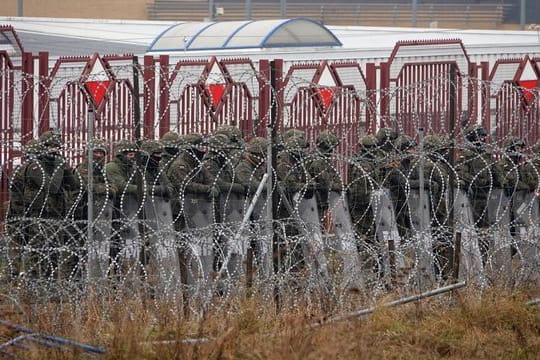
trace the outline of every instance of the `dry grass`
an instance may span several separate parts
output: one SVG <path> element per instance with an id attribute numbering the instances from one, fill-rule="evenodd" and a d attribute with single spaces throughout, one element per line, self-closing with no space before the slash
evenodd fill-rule
<path id="1" fill-rule="evenodd" d="M 273 305 L 262 303 L 253 298 L 205 313 L 202 319 L 184 315 L 174 304 L 158 303 L 154 301 L 128 300 L 122 302 L 108 301 L 98 298 L 88 299 L 76 306 L 59 304 L 26 306 L 24 316 L 20 313 L 10 314 L 9 320 L 51 334 L 107 349 L 107 354 L 102 358 L 119 359 L 363 359 L 538 359 L 540 355 L 540 307 L 526 306 L 525 302 L 539 292 L 515 292 L 491 291 L 480 295 L 469 290 L 460 291 L 396 308 L 382 308 L 370 316 L 329 324 L 314 328 L 309 327 L 319 314 L 306 313 L 300 309 L 276 312 Z M 85 352 L 52 350 L 39 345 L 30 351 L 16 350 L 17 354 L 24 358 L 38 359 L 49 358 L 68 359 L 94 357 Z M 207 339 L 207 342 L 187 343 L 185 339 Z M 15 334 L 3 332 L 3 339 Z"/>

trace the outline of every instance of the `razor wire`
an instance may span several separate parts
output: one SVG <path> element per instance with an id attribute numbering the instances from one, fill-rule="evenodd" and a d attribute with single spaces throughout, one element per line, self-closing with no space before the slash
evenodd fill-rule
<path id="1" fill-rule="evenodd" d="M 277 138 L 257 138 L 258 128 L 235 139 L 227 125 L 240 126 L 235 109 L 249 109 L 251 122 L 270 116 L 247 104 L 247 97 L 224 100 L 224 115 L 215 113 L 217 107 L 194 98 L 201 88 L 185 85 L 197 75 L 180 70 L 168 104 L 180 111 L 168 130 L 179 133 L 175 142 L 155 144 L 135 133 L 134 100 L 126 100 L 120 112 L 121 101 L 106 104 L 96 122 L 94 137 L 85 135 L 88 107 L 77 97 L 81 86 L 71 76 L 54 78 L 56 98 L 51 115 L 54 141 L 24 133 L 14 124 L 11 137 L 2 137 L 2 180 L 9 184 L 10 200 L 1 235 L 2 280 L 7 293 L 23 302 L 78 301 L 90 292 L 112 297 L 137 296 L 176 302 L 185 309 L 197 313 L 255 293 L 285 306 L 346 307 L 347 301 L 358 296 L 371 298 L 393 291 L 406 293 L 421 292 L 461 279 L 480 286 L 537 286 L 540 276 L 540 204 L 540 148 L 532 142 L 534 130 L 517 121 L 536 109 L 538 93 L 526 108 L 517 108 L 510 122 L 494 108 L 489 118 L 460 123 L 454 136 L 441 130 L 448 121 L 448 104 L 441 104 L 436 115 L 411 106 L 402 110 L 396 100 L 393 128 L 378 127 L 369 135 L 361 125 L 366 117 L 348 118 L 342 106 L 326 108 L 316 101 L 316 85 L 299 78 L 290 82 L 306 88 L 305 107 L 290 93 Z M 448 89 L 448 79 L 438 78 L 401 88 L 377 97 L 393 100 L 405 95 L 435 102 L 429 95 L 436 83 Z M 371 94 L 342 89 L 333 101 L 342 104 L 348 99 L 360 99 L 361 108 L 378 109 L 380 104 L 372 102 Z M 261 140 L 272 140 L 275 153 L 272 188 L 264 186 L 267 155 Z M 323 152 L 318 146 L 320 134 L 326 129 L 334 134 L 337 142 Z M 489 123 L 493 133 L 480 136 L 480 123 Z M 255 74 L 246 72 L 239 76 L 253 86 Z M 102 153 L 88 168 L 88 151 Z M 188 118 L 199 118 L 192 131 L 185 131 Z M 271 204 L 277 215 L 269 219 L 267 209 Z M 270 107 L 278 102 L 276 93 L 271 92 Z M 144 113 L 152 107 L 144 101 L 140 106 Z M 88 191 L 93 193 L 92 206 L 88 206 Z M 158 134 L 161 118 L 151 133 Z M 151 96 L 162 98 L 162 88 Z M 19 119 L 15 106 L 10 114 Z M 25 96 L 14 88 L 19 100 Z M 497 89 L 503 85 L 483 84 Z M 128 85 L 117 79 L 120 88 Z M 268 203 L 270 191 L 275 201 Z M 516 97 L 523 90 L 515 87 Z"/>

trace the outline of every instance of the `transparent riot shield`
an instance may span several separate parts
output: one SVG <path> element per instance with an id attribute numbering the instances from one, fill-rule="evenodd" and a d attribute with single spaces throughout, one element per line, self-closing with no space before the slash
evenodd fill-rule
<path id="1" fill-rule="evenodd" d="M 459 251 L 459 264 L 453 264 L 459 266 L 459 272 L 458 276 L 460 280 L 469 280 L 478 284 L 484 284 L 484 269 L 477 234 L 474 227 L 474 220 L 471 205 L 468 197 L 464 190 L 460 189 L 454 191 L 455 196 L 454 209 L 454 226 L 455 232 L 460 234 L 460 243 L 456 250 Z"/>
<path id="2" fill-rule="evenodd" d="M 411 228 L 413 237 L 415 251 L 414 280 L 416 286 L 424 290 L 432 288 L 435 284 L 435 271 L 434 267 L 435 259 L 433 249 L 433 240 L 431 231 L 430 210 L 429 198 L 425 192 L 418 189 L 411 189 L 407 199 L 408 208 L 410 213 Z"/>
<path id="3" fill-rule="evenodd" d="M 332 219 L 334 232 L 338 240 L 338 247 L 341 254 L 343 265 L 343 281 L 345 289 L 354 289 L 359 290 L 363 289 L 365 284 L 354 231 L 348 204 L 347 197 L 342 193 L 331 191 L 328 197 L 330 210 L 332 215 Z"/>
<path id="4" fill-rule="evenodd" d="M 110 262 L 110 255 L 112 228 L 112 201 L 105 197 L 95 197 L 93 211 L 92 238 L 86 243 L 87 251 L 87 276 L 89 281 L 92 282 L 105 279 L 109 270 Z"/>
<path id="5" fill-rule="evenodd" d="M 305 235 L 302 244 L 302 248 L 307 266 L 312 277 L 312 282 L 314 282 L 323 288 L 328 289 L 330 281 L 326 256 L 324 252 L 324 243 L 320 223 L 320 218 L 315 194 L 306 198 L 302 192 L 298 192 L 293 197 L 294 203 L 294 207 L 298 212 L 298 216 L 304 227 L 302 232 Z"/>
<path id="6" fill-rule="evenodd" d="M 244 276 L 246 271 L 246 253 L 249 242 L 249 232 L 245 231 L 240 232 L 240 226 L 244 216 L 244 208 L 246 200 L 246 196 L 236 193 L 228 193 L 227 196 L 222 196 L 220 200 L 220 208 L 223 211 L 221 215 L 223 226 L 227 227 L 224 229 L 225 239 L 224 259 L 226 260 L 225 269 L 227 278 L 232 279 L 238 279 Z"/>
<path id="7" fill-rule="evenodd" d="M 119 264 L 120 271 L 120 275 L 130 282 L 134 281 L 139 278 L 141 267 L 140 256 L 141 248 L 141 244 L 139 228 L 139 213 L 142 211 L 139 207 L 139 203 L 136 195 L 130 194 L 124 194 L 120 200 L 120 211 L 121 217 L 117 220 L 119 223 L 118 233 L 121 241 L 118 245 L 118 250 L 117 260 Z"/>
<path id="8" fill-rule="evenodd" d="M 176 235 L 174 228 L 170 199 L 162 196 L 152 196 L 147 198 L 144 205 L 146 230 L 146 235 L 149 248 L 149 269 L 148 273 L 151 279 L 151 283 L 154 284 L 159 293 L 163 294 L 178 289 L 181 283 L 180 268 L 180 263 Z"/>
<path id="9" fill-rule="evenodd" d="M 380 189 L 373 192 L 371 202 L 375 219 L 375 233 L 376 239 L 379 249 L 379 274 L 383 277 L 388 284 L 399 272 L 401 275 L 405 268 L 405 258 L 402 251 L 401 238 L 398 231 L 395 212 L 390 196 L 390 191 L 387 189 Z"/>
<path id="10" fill-rule="evenodd" d="M 515 242 L 517 254 L 516 255 L 519 264 L 516 270 L 515 279 L 517 282 L 540 283 L 540 219 L 538 198 L 535 193 L 527 191 L 516 191 L 513 196 L 512 211 L 516 229 L 516 238 Z"/>
<path id="11" fill-rule="evenodd" d="M 212 225 L 214 221 L 214 205 L 208 198 L 206 194 L 199 194 L 185 193 L 184 200 L 182 206 L 185 219 L 187 235 L 184 253 L 184 261 L 186 265 L 186 281 L 188 286 L 197 286 L 198 289 L 210 281 L 213 268 L 214 254 Z"/>
<path id="12" fill-rule="evenodd" d="M 510 197 L 506 195 L 503 189 L 493 188 L 488 198 L 487 209 L 488 221 L 490 225 L 490 237 L 489 249 L 486 264 L 486 274 L 490 279 L 491 283 L 500 280 L 505 283 L 512 277 L 512 257 L 511 253 L 512 237 L 510 230 Z"/>

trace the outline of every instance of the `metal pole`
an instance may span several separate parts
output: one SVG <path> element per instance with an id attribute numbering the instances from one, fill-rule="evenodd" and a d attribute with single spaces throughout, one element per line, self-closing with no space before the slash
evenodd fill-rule
<path id="1" fill-rule="evenodd" d="M 93 103 L 88 105 L 87 120 L 88 125 L 87 128 L 87 142 L 86 147 L 88 168 L 87 181 L 88 185 L 87 192 L 87 239 L 89 245 L 93 246 L 93 200 L 93 171 L 94 173 L 93 164 L 93 154 L 94 142 L 93 138 L 94 134 L 94 127 L 95 115 Z"/>
<path id="2" fill-rule="evenodd" d="M 372 307 L 356 311 L 343 315 L 334 317 L 327 320 L 323 322 L 312 324 L 311 327 L 317 327 L 322 325 L 339 321 L 347 320 L 353 318 L 364 316 L 372 313 L 378 308 L 383 308 L 392 307 L 405 304 L 426 298 L 438 295 L 445 293 L 449 291 L 455 290 L 467 286 L 465 281 L 453 284 L 443 287 L 428 291 L 420 294 L 407 297 L 390 302 L 382 305 L 378 307 Z"/>
<path id="3" fill-rule="evenodd" d="M 208 15 L 208 21 L 212 21 L 214 20 L 214 16 L 215 8 L 214 0 L 209 0 Z"/>
<path id="4" fill-rule="evenodd" d="M 450 64 L 449 85 L 450 94 L 449 95 L 449 127 L 448 131 L 450 139 L 449 159 L 448 160 L 451 172 L 455 169 L 456 147 L 455 135 L 456 131 L 456 98 L 457 88 L 456 84 L 457 78 L 457 67 L 455 63 Z M 454 197 L 455 183 L 455 178 L 454 174 L 449 174 L 449 186 L 448 190 L 449 212 L 449 224 L 452 236 L 454 236 L 455 229 L 454 228 L 454 205 L 455 201 Z M 457 239 L 453 242 L 457 241 Z"/>
<path id="5" fill-rule="evenodd" d="M 286 14 L 286 10 L 287 4 L 286 0 L 280 0 L 280 18 L 285 19 L 287 15 Z"/>
<path id="6" fill-rule="evenodd" d="M 252 0 L 246 0 L 245 3 L 245 20 L 251 20 L 252 16 Z"/>
<path id="7" fill-rule="evenodd" d="M 412 27 L 418 27 L 418 13 L 417 0 L 412 0 Z"/>
<path id="8" fill-rule="evenodd" d="M 23 7 L 24 0 L 18 0 L 17 3 L 17 15 L 18 17 L 22 17 L 24 16 Z"/>
<path id="9" fill-rule="evenodd" d="M 525 30 L 526 20 L 526 0 L 521 0 L 520 3 L 520 28 L 521 30 Z"/>

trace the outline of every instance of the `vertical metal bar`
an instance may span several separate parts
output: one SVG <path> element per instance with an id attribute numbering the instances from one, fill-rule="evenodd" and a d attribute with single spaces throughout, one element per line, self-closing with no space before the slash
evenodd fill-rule
<path id="1" fill-rule="evenodd" d="M 412 0 L 412 27 L 418 27 L 418 7 L 417 0 Z"/>
<path id="2" fill-rule="evenodd" d="M 449 97 L 449 128 L 448 132 L 450 139 L 451 148 L 449 150 L 450 152 L 449 165 L 451 169 L 455 169 L 456 149 L 456 130 L 455 121 L 456 89 L 457 65 L 453 63 L 450 64 L 449 81 L 449 88 L 450 92 Z M 449 223 L 452 235 L 454 232 L 454 190 L 456 185 L 454 176 L 449 176 L 449 186 L 448 193 L 450 206 L 449 219 Z M 458 237 L 456 233 L 456 245 L 457 243 Z"/>
<path id="3" fill-rule="evenodd" d="M 251 20 L 252 16 L 252 0 L 246 0 L 245 3 L 245 20 Z"/>
<path id="4" fill-rule="evenodd" d="M 22 67 L 23 65 L 21 81 L 22 81 L 21 87 L 22 97 L 21 122 L 21 140 L 23 146 L 27 141 L 33 138 L 33 101 L 34 97 L 33 84 L 33 72 L 34 74 L 33 58 L 32 54 L 24 52 L 22 58 Z M 5 73 L 9 75 L 9 72 Z"/>
<path id="5" fill-rule="evenodd" d="M 17 3 L 17 16 L 19 17 L 23 17 L 24 15 L 24 0 L 18 0 Z"/>
<path id="6" fill-rule="evenodd" d="M 93 147 L 94 141 L 93 139 L 95 114 L 93 105 L 89 104 L 88 106 L 87 119 L 88 124 L 87 127 L 87 139 L 86 148 L 88 168 L 87 181 L 88 185 L 87 189 L 87 239 L 89 245 L 90 243 L 92 247 L 93 245 L 93 202 L 93 175 L 94 171 L 93 166 Z"/>
<path id="7" fill-rule="evenodd" d="M 38 103 L 39 109 L 38 113 L 39 115 L 38 119 L 39 123 L 38 128 L 38 135 L 49 129 L 50 125 L 50 117 L 49 113 L 50 109 L 49 105 L 50 103 L 50 80 L 48 79 L 49 65 L 48 66 L 49 58 L 49 52 L 39 52 L 39 82 Z"/>
<path id="8" fill-rule="evenodd" d="M 280 0 L 280 17 L 281 19 L 285 19 L 287 15 L 286 16 L 287 1 L 285 0 Z"/>
<path id="9" fill-rule="evenodd" d="M 159 105 L 159 132 L 158 136 L 159 138 L 165 134 L 170 128 L 170 106 L 169 101 L 170 97 L 169 90 L 170 86 L 169 81 L 169 55 L 160 55 L 160 78 L 159 82 L 160 86 Z M 150 136 L 152 138 L 156 136 Z"/>
<path id="10" fill-rule="evenodd" d="M 520 28 L 521 30 L 525 30 L 526 20 L 526 0 L 521 0 L 520 3 Z"/>

